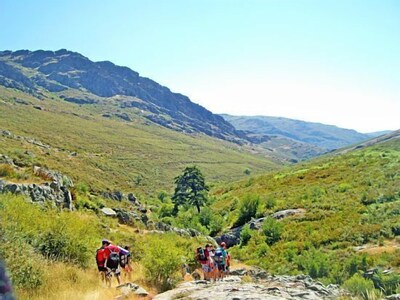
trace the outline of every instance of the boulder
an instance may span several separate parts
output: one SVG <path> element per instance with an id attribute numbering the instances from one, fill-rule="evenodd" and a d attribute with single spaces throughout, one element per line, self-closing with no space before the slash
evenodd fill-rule
<path id="1" fill-rule="evenodd" d="M 137 202 L 137 198 L 136 197 L 133 193 L 129 193 L 128 196 L 127 195 L 129 201 L 133 203 L 136 203 Z"/>
<path id="2" fill-rule="evenodd" d="M 9 157 L 5 155 L 0 154 L 0 163 L 8 164 L 14 167 L 15 165 L 14 166 L 14 161 Z"/>
<path id="3" fill-rule="evenodd" d="M 125 196 L 121 191 L 115 190 L 117 191 L 109 192 L 103 192 L 102 195 L 105 198 L 117 201 L 121 201 L 124 200 Z"/>
<path id="4" fill-rule="evenodd" d="M 147 297 L 149 294 L 144 288 L 136 284 L 128 282 L 129 283 L 125 283 L 118 286 L 117 289 L 121 291 L 124 297 L 128 297 L 131 295 L 136 295 L 142 297 Z M 121 299 L 123 299 L 122 296 Z"/>
<path id="5" fill-rule="evenodd" d="M 105 207 L 101 209 L 101 212 L 106 216 L 113 217 L 117 216 L 117 214 L 114 210 L 110 208 Z"/>
<path id="6" fill-rule="evenodd" d="M 305 213 L 307 211 L 304 209 L 286 209 L 288 210 L 284 210 L 276 212 L 273 214 L 272 215 L 273 218 L 278 219 L 282 219 L 290 216 L 297 215 L 301 215 Z"/>

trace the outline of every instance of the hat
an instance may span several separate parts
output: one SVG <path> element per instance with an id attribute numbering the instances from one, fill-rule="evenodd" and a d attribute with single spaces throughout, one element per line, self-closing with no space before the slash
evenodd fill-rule
<path id="1" fill-rule="evenodd" d="M 106 239 L 102 239 L 102 244 L 106 244 L 104 243 L 110 244 L 110 241 Z"/>
<path id="2" fill-rule="evenodd" d="M 224 246 L 226 246 L 226 244 L 227 243 L 223 242 L 219 245 Z"/>

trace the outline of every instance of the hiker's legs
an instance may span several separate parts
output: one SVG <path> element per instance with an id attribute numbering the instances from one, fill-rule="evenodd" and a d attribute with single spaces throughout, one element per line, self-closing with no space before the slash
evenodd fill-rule
<path id="1" fill-rule="evenodd" d="M 125 267 L 125 277 L 127 277 L 129 281 L 132 281 L 132 266 L 131 268 L 130 264 L 127 264 Z"/>
<path id="2" fill-rule="evenodd" d="M 112 271 L 111 270 L 107 271 L 107 272 L 105 276 L 106 285 L 109 287 L 111 287 L 111 283 Z"/>
<path id="3" fill-rule="evenodd" d="M 114 271 L 115 273 L 115 275 L 119 286 L 121 284 L 120 271 L 120 269 L 118 268 Z"/>
<path id="4" fill-rule="evenodd" d="M 209 278 L 209 268 L 208 264 L 201 264 L 203 273 L 203 276 L 204 280 L 208 280 Z"/>

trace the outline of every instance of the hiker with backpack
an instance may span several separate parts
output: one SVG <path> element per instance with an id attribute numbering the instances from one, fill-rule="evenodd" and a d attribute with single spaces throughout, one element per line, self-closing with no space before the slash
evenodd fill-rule
<path id="1" fill-rule="evenodd" d="M 132 268 L 130 264 L 131 257 L 130 248 L 129 246 L 125 246 L 124 248 L 120 247 L 120 266 L 124 272 L 125 278 L 127 277 L 130 282 L 132 280 L 131 276 Z"/>
<path id="2" fill-rule="evenodd" d="M 115 276 L 119 285 L 121 284 L 120 275 L 120 254 L 121 250 L 118 246 L 111 244 L 111 242 L 107 240 L 102 240 L 102 244 L 104 248 L 105 266 L 107 270 L 106 273 L 106 281 L 109 287 L 110 285 L 111 287 L 111 279 L 113 272 Z"/>
<path id="3" fill-rule="evenodd" d="M 226 246 L 225 242 L 223 242 L 219 245 L 221 246 L 215 250 L 214 256 L 213 258 L 216 265 L 217 275 L 217 280 L 219 279 L 223 280 L 226 270 L 226 265 L 227 255 L 228 257 L 226 250 L 225 251 Z"/>
<path id="4" fill-rule="evenodd" d="M 196 249 L 196 259 L 201 265 L 203 273 L 204 280 L 210 280 L 210 274 L 212 270 L 210 266 L 210 257 L 209 253 L 211 244 L 207 244 L 204 249 L 201 246 Z"/>
<path id="5" fill-rule="evenodd" d="M 98 268 L 99 273 L 101 276 L 102 281 L 104 282 L 106 281 L 106 277 L 107 269 L 105 264 L 106 264 L 105 250 L 103 242 L 107 240 L 103 240 L 102 242 L 102 246 L 98 249 L 96 251 L 96 264 Z"/>
<path id="6" fill-rule="evenodd" d="M 226 250 L 226 244 L 224 243 L 223 247 L 227 254 L 225 268 L 225 274 L 228 275 L 230 271 L 231 257 L 230 253 Z"/>

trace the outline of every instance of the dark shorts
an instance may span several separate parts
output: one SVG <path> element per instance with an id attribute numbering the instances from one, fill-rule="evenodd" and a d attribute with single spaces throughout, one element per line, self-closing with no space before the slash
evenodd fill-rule
<path id="1" fill-rule="evenodd" d="M 103 266 L 98 266 L 98 271 L 101 272 L 106 272 L 107 270 L 107 268 Z"/>
<path id="2" fill-rule="evenodd" d="M 220 271 L 225 271 L 225 264 L 217 264 L 219 272 Z"/>

